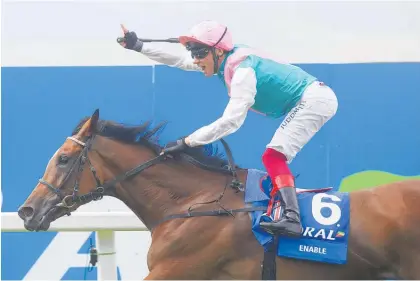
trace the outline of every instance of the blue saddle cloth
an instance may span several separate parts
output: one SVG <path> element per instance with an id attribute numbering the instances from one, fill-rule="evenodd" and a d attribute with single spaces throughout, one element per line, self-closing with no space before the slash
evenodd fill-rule
<path id="1" fill-rule="evenodd" d="M 347 261 L 347 252 L 350 218 L 350 202 L 349 194 L 345 192 L 332 191 L 331 187 L 326 188 L 310 189 L 301 189 L 297 188 L 297 197 L 300 209 L 301 219 L 303 230 L 301 237 L 296 238 L 281 236 L 278 239 L 277 255 L 279 256 L 335 264 L 345 264 Z M 265 172 L 253 169 L 249 169 L 245 189 L 245 202 L 254 206 L 268 206 L 270 192 L 272 188 L 271 178 Z M 252 226 L 252 230 L 258 242 L 267 250 L 269 243 L 273 242 L 273 236 L 262 229 L 259 225 L 260 221 L 270 221 L 281 216 L 282 213 L 279 201 L 275 201 L 272 214 L 268 215 L 262 211 L 257 211 L 251 212 Z"/>

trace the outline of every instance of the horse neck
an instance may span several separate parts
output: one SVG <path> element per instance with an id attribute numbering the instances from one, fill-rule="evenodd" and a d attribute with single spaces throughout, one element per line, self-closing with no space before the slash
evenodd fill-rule
<path id="1" fill-rule="evenodd" d="M 206 171 L 196 167 L 188 163 L 180 163 L 173 160 L 167 160 L 150 167 L 128 180 L 117 184 L 114 196 L 124 202 L 142 221 L 149 229 L 154 224 L 168 215 L 187 211 L 188 207 L 195 203 L 196 199 L 200 202 L 213 199 L 215 187 L 225 185 L 226 181 L 226 175 L 217 174 Z M 109 175 L 105 178 L 110 179 L 135 167 L 155 157 L 155 153 L 148 148 L 137 145 L 128 145 L 104 138 L 100 138 L 97 151 L 104 161 L 106 166 L 105 172 Z"/>

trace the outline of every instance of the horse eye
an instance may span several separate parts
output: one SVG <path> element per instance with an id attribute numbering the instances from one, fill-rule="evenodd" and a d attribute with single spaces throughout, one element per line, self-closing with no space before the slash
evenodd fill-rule
<path id="1" fill-rule="evenodd" d="M 60 165 L 63 165 L 68 163 L 69 159 L 69 157 L 67 155 L 63 154 L 61 156 L 60 154 L 58 161 Z"/>

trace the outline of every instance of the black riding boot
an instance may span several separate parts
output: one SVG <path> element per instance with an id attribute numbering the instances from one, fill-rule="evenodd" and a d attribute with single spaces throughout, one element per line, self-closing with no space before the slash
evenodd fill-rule
<path id="1" fill-rule="evenodd" d="M 279 190 L 281 201 L 282 208 L 284 209 L 283 216 L 279 221 L 267 222 L 261 222 L 260 226 L 268 232 L 275 235 L 284 235 L 294 237 L 299 237 L 302 231 L 302 227 L 300 219 L 300 213 L 299 206 L 297 200 L 296 191 L 294 187 L 284 187 Z"/>

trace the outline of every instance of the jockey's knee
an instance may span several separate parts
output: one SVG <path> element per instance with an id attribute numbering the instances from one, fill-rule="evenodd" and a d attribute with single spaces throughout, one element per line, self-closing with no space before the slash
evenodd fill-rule
<path id="1" fill-rule="evenodd" d="M 287 157 L 281 152 L 280 151 L 273 148 L 269 148 L 268 146 L 262 155 L 262 161 L 265 166 L 269 165 L 272 162 L 277 160 L 286 161 L 287 161 Z"/>
<path id="2" fill-rule="evenodd" d="M 328 116 L 328 120 L 335 116 L 336 113 L 338 109 L 338 100 L 334 92 L 331 90 L 333 96 L 328 100 L 329 109 L 330 109 Z"/>

